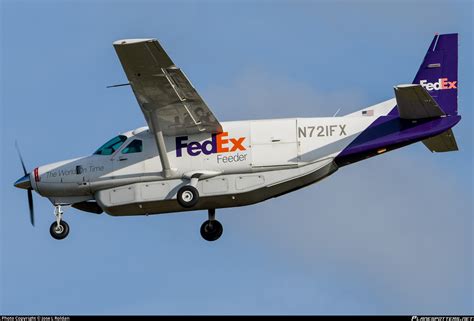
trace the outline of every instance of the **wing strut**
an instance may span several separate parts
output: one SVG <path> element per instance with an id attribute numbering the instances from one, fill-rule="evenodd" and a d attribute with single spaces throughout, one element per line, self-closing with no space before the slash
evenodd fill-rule
<path id="1" fill-rule="evenodd" d="M 162 130 L 160 128 L 158 121 L 158 116 L 156 111 L 149 113 L 149 119 L 151 120 L 152 126 L 151 130 L 155 138 L 157 144 L 157 148 L 159 153 L 159 156 L 163 170 L 164 178 L 168 178 L 172 176 L 172 171 L 167 153 L 166 147 L 164 139 Z"/>

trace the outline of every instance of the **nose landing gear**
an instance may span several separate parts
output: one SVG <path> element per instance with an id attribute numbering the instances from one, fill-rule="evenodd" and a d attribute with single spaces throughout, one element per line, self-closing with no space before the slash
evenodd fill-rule
<path id="1" fill-rule="evenodd" d="M 221 223 L 215 219 L 215 209 L 209 209 L 208 212 L 209 219 L 202 224 L 200 231 L 201 235 L 205 240 L 210 241 L 215 241 L 220 238 L 223 232 L 223 227 Z"/>
<path id="2" fill-rule="evenodd" d="M 67 237 L 69 233 L 69 226 L 62 218 L 63 211 L 62 210 L 61 205 L 57 204 L 59 205 L 55 205 L 55 208 L 54 213 L 56 217 L 56 221 L 51 224 L 50 229 L 50 233 L 53 238 L 59 240 L 61 240 Z"/>

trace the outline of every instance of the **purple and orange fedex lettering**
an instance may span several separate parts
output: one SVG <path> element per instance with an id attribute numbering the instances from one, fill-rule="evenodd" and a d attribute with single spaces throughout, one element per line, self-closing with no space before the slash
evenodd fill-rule
<path id="1" fill-rule="evenodd" d="M 457 89 L 457 81 L 448 81 L 448 78 L 440 78 L 439 77 L 438 82 L 432 83 L 427 82 L 427 80 L 422 80 L 420 81 L 420 85 L 429 91 L 435 90 L 456 89 Z"/>
<path id="2" fill-rule="evenodd" d="M 176 157 L 183 157 L 182 149 L 185 148 L 189 156 L 196 156 L 202 154 L 208 155 L 217 153 L 221 153 L 239 151 L 243 151 L 247 149 L 242 145 L 246 137 L 232 138 L 228 138 L 228 132 L 224 132 L 216 134 L 212 134 L 211 139 L 203 142 L 187 142 L 189 136 L 182 136 L 176 137 Z"/>
<path id="3" fill-rule="evenodd" d="M 228 132 L 223 132 L 221 133 L 220 133 L 215 136 L 213 134 L 213 139 L 214 137 L 216 138 L 216 142 L 217 152 L 218 153 L 228 152 L 229 151 L 228 147 L 224 146 L 225 145 L 228 143 L 228 139 L 225 139 L 223 138 L 228 136 Z"/>

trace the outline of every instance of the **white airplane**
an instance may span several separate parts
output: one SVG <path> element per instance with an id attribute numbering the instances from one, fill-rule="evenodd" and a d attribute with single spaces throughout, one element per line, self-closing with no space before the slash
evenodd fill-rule
<path id="1" fill-rule="evenodd" d="M 49 199 L 54 205 L 56 219 L 49 230 L 54 239 L 63 239 L 69 234 L 69 225 L 62 219 L 64 206 L 71 206 L 80 210 L 99 214 L 103 212 L 113 216 L 144 215 L 195 210 L 208 210 L 208 220 L 203 223 L 200 232 L 206 241 L 215 241 L 222 235 L 223 227 L 215 218 L 215 209 L 248 205 L 286 194 L 319 181 L 344 166 L 421 140 L 433 152 L 457 151 L 457 145 L 451 128 L 462 119 L 457 112 L 457 64 L 458 34 L 435 35 L 412 84 L 395 86 L 395 98 L 341 117 L 274 119 L 262 120 L 219 122 L 185 75 L 173 62 L 156 39 L 133 39 L 117 41 L 113 44 L 129 81 L 131 87 L 141 108 L 148 126 L 129 131 L 109 140 L 91 155 L 37 167 L 29 174 L 20 156 L 25 175 L 14 183 L 16 187 L 28 190 L 31 222 L 34 226 L 32 190 Z"/>

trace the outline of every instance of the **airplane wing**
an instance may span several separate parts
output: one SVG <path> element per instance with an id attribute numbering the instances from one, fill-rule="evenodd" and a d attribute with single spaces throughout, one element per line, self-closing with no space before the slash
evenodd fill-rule
<path id="1" fill-rule="evenodd" d="M 113 43 L 114 47 L 150 129 L 156 132 L 161 132 L 165 135 L 185 135 L 205 132 L 214 133 L 222 132 L 222 128 L 212 112 L 197 92 L 185 75 L 173 62 L 156 39 L 130 39 L 126 40 L 120 40 Z"/>

